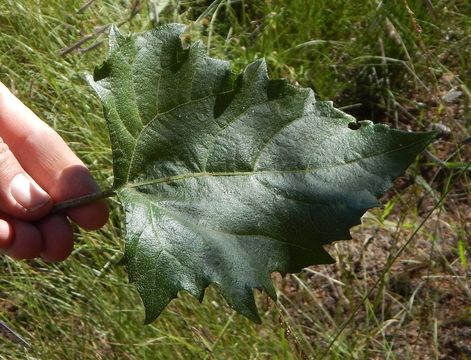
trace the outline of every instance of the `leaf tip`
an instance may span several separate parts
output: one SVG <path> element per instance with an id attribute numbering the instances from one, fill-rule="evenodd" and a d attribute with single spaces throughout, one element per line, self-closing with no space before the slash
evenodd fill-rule
<path id="1" fill-rule="evenodd" d="M 110 50 L 115 50 L 119 45 L 120 40 L 123 39 L 123 36 L 119 30 L 119 28 L 114 24 L 110 26 L 109 35 L 109 46 Z"/>
<path id="2" fill-rule="evenodd" d="M 259 81 L 263 81 L 264 82 L 268 80 L 268 72 L 266 63 L 265 58 L 257 59 L 251 63 L 244 69 L 243 74 L 244 80 L 250 83 L 255 83 Z"/>

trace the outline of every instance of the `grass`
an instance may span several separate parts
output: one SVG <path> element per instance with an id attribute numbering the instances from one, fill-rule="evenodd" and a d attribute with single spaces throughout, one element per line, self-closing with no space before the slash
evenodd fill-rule
<path id="1" fill-rule="evenodd" d="M 451 131 L 429 148 L 429 154 L 420 158 L 385 197 L 383 207 L 367 213 L 362 225 L 353 230 L 353 241 L 335 243 L 329 250 L 338 261 L 335 265 L 314 267 L 284 278 L 275 275 L 280 300 L 275 304 L 258 295 L 264 323 L 260 327 L 233 313 L 214 289 L 210 289 L 202 305 L 184 293 L 151 325 L 143 327 L 143 309 L 134 287 L 125 283 L 125 272 L 117 263 L 122 253 L 120 208 L 114 202 L 111 221 L 101 232 L 77 232 L 77 244 L 72 257 L 64 263 L 49 266 L 40 261 L 21 262 L 0 258 L 0 319 L 9 323 L 34 346 L 27 351 L 7 342 L 0 347 L 0 359 L 273 359 L 323 358 L 330 359 L 465 359 L 471 357 L 471 313 L 469 215 L 469 161 L 470 89 L 469 47 L 471 19 L 467 1 L 435 1 L 431 9 L 428 1 L 314 1 L 309 5 L 304 1 L 220 1 L 172 1 L 159 16 L 159 23 L 177 21 L 190 24 L 187 40 L 203 39 L 211 56 L 230 59 L 237 70 L 256 58 L 266 57 L 271 77 L 287 77 L 291 82 L 314 88 L 318 99 L 329 99 L 355 116 L 388 123 L 402 129 L 422 130 L 441 124 Z M 106 32 L 98 33 L 103 25 L 121 22 L 123 31 L 143 31 L 154 25 L 149 14 L 149 2 L 98 0 L 79 13 L 84 0 L 5 0 L 0 3 L 0 79 L 29 106 L 59 132 L 88 165 L 104 188 L 112 183 L 110 148 L 100 105 L 81 77 L 104 58 Z M 452 90 L 462 94 L 450 103 L 447 98 Z M 69 47 L 90 34 L 89 40 L 78 46 Z M 407 245 L 396 261 L 392 261 L 409 238 Z M 441 196 L 444 201 L 431 213 Z M 338 339 L 327 349 L 335 335 Z"/>

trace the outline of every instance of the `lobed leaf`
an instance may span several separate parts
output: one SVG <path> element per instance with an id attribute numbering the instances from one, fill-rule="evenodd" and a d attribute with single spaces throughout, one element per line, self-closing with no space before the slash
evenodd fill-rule
<path id="1" fill-rule="evenodd" d="M 146 322 L 153 321 L 182 289 L 202 300 L 207 285 L 216 284 L 227 301 L 234 309 L 256 322 L 260 321 L 253 295 L 254 289 L 265 290 L 274 300 L 277 296 L 270 277 L 272 272 L 296 272 L 309 265 L 334 262 L 322 245 L 350 238 L 349 229 L 358 223 L 366 210 L 378 205 L 378 199 L 433 138 L 432 133 L 406 133 L 363 120 L 356 131 L 348 126 L 354 119 L 333 107 L 331 102 L 316 101 L 312 90 L 294 87 L 283 80 L 269 80 L 264 60 L 258 60 L 248 65 L 240 75 L 234 75 L 228 62 L 207 57 L 201 41 L 184 48 L 180 38 L 185 26 L 173 24 L 125 38 L 115 27 L 111 30 L 109 57 L 89 80 L 102 101 L 112 144 L 116 188 L 126 214 L 126 243 L 124 259 L 129 272 L 130 281 L 135 282 L 146 308 Z"/>

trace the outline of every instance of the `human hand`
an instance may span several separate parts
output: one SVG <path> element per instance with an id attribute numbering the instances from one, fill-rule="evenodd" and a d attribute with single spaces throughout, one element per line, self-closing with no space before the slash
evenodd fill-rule
<path id="1" fill-rule="evenodd" d="M 82 162 L 70 149 L 58 134 L 42 121 L 18 99 L 0 82 L 0 252 L 17 259 L 31 259 L 39 256 L 48 261 L 61 261 L 69 256 L 73 248 L 73 231 L 68 218 L 86 230 L 93 230 L 101 227 L 108 221 L 108 209 L 105 201 L 99 201 L 68 210 L 63 214 L 49 214 L 54 203 L 97 192 L 99 188 Z"/>

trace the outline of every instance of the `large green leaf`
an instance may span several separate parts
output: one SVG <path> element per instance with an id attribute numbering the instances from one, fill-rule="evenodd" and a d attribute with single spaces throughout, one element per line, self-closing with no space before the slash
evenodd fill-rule
<path id="1" fill-rule="evenodd" d="M 333 241 L 350 238 L 349 228 L 357 224 L 366 210 L 378 205 L 377 199 L 406 168 L 434 136 L 429 133 L 406 133 L 364 121 L 356 131 L 347 126 L 355 119 L 332 107 L 332 102 L 315 101 L 312 90 L 293 87 L 282 80 L 269 80 L 264 60 L 253 61 L 238 77 L 232 73 L 228 62 L 207 57 L 200 41 L 187 48 L 182 47 L 180 36 L 184 29 L 183 25 L 169 25 L 141 34 L 124 37 L 115 29 L 111 30 L 109 58 L 95 72 L 90 82 L 102 100 L 111 138 L 114 164 L 115 187 L 126 212 L 126 246 L 124 259 L 129 271 L 130 280 L 136 283 L 146 309 L 146 322 L 154 320 L 179 290 L 185 290 L 201 300 L 208 285 L 214 282 L 232 307 L 254 321 L 260 321 L 253 297 L 253 289 L 263 289 L 274 299 L 276 294 L 271 281 L 271 272 L 295 272 L 311 264 L 329 263 L 333 261 L 322 246 Z"/>

